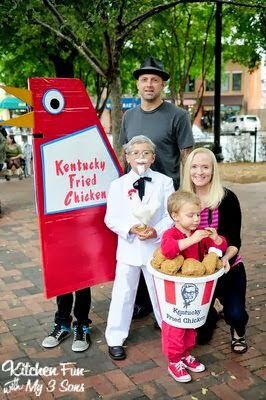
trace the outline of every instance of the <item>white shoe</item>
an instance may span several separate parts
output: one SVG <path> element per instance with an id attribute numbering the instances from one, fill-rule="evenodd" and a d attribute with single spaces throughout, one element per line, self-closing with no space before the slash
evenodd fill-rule
<path id="1" fill-rule="evenodd" d="M 57 346 L 65 339 L 71 335 L 71 329 L 62 325 L 56 324 L 54 324 L 54 325 L 47 337 L 45 337 L 42 343 L 42 346 L 46 348 L 52 348 Z"/>
<path id="2" fill-rule="evenodd" d="M 72 346 L 72 351 L 77 352 L 82 352 L 88 349 L 90 345 L 91 341 L 90 340 L 90 329 L 88 326 L 75 323 L 74 324 L 74 336 Z"/>

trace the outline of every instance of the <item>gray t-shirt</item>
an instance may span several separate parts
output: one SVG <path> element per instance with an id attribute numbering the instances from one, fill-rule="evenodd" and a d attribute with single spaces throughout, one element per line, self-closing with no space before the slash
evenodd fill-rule
<path id="1" fill-rule="evenodd" d="M 188 113 L 184 110 L 168 102 L 163 102 L 159 107 L 151 111 L 143 111 L 140 106 L 127 111 L 123 117 L 120 138 L 120 144 L 122 145 L 128 142 L 135 136 L 140 135 L 144 135 L 151 139 L 156 146 L 156 158 L 154 163 L 151 168 L 168 176 L 173 178 L 175 188 L 179 188 L 180 172 L 180 150 L 193 146 L 194 142 Z"/>

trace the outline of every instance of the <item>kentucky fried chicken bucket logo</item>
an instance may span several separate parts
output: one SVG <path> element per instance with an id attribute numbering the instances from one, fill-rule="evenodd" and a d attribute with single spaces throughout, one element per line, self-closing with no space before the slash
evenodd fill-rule
<path id="1" fill-rule="evenodd" d="M 181 294 L 184 301 L 184 308 L 187 308 L 196 298 L 199 292 L 198 288 L 195 284 L 189 283 L 185 284 L 184 284 L 181 289 Z"/>

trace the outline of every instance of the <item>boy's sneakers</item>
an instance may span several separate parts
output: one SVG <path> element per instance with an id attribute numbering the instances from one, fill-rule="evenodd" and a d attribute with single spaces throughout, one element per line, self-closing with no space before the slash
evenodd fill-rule
<path id="1" fill-rule="evenodd" d="M 185 366 L 182 361 L 177 362 L 179 363 L 174 363 L 170 362 L 168 366 L 168 371 L 171 376 L 178 382 L 185 383 L 191 381 L 191 377 L 189 373 L 186 370 Z"/>
<path id="2" fill-rule="evenodd" d="M 76 352 L 80 352 L 84 351 L 88 349 L 90 345 L 90 328 L 86 325 L 81 325 L 76 322 L 73 325 L 74 337 L 72 345 L 72 350 Z M 52 348 L 57 346 L 65 339 L 71 335 L 71 328 L 63 325 L 58 324 L 54 324 L 53 328 L 46 338 L 42 341 L 42 346 L 46 348 Z"/>
<path id="3" fill-rule="evenodd" d="M 63 325 L 58 324 L 54 324 L 54 326 L 51 331 L 46 338 L 42 341 L 42 346 L 46 348 L 52 348 L 57 346 L 66 338 L 71 335 L 71 331 L 70 327 L 67 327 Z"/>
<path id="4" fill-rule="evenodd" d="M 188 355 L 187 357 L 182 358 L 182 361 L 185 367 L 191 371 L 194 372 L 202 372 L 206 369 L 205 368 L 204 364 L 201 363 L 195 359 L 192 355 Z"/>
<path id="5" fill-rule="evenodd" d="M 72 350 L 75 352 L 80 352 L 84 351 L 88 349 L 90 345 L 90 328 L 86 325 L 81 325 L 75 322 L 73 326 L 74 326 L 74 337 L 72 345 Z"/>

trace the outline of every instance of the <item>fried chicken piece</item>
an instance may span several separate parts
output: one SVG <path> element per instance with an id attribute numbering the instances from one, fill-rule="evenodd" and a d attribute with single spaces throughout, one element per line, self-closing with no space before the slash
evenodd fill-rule
<path id="1" fill-rule="evenodd" d="M 223 264 L 222 260 L 218 258 L 216 265 L 216 270 L 220 270 L 223 266 Z"/>
<path id="2" fill-rule="evenodd" d="M 166 259 L 166 258 L 162 253 L 160 248 L 159 247 L 154 251 L 152 261 L 151 259 L 151 264 L 155 269 L 159 270 L 161 269 L 161 265 Z"/>
<path id="3" fill-rule="evenodd" d="M 161 265 L 162 263 L 158 260 L 160 259 L 154 258 L 151 260 L 151 264 L 153 267 L 154 268 L 158 270 L 161 270 Z"/>
<path id="4" fill-rule="evenodd" d="M 135 230 L 139 233 L 145 231 L 147 227 L 146 225 L 140 225 L 136 227 L 135 226 Z"/>
<path id="5" fill-rule="evenodd" d="M 161 263 L 161 272 L 170 275 L 176 275 L 179 270 L 180 270 L 184 260 L 184 257 L 181 255 L 179 255 L 173 259 L 167 259 Z"/>
<path id="6" fill-rule="evenodd" d="M 203 264 L 199 261 L 198 261 L 193 258 L 188 258 L 183 262 L 182 271 L 182 275 L 191 276 L 203 276 L 205 272 L 205 268 Z"/>
<path id="7" fill-rule="evenodd" d="M 217 254 L 213 252 L 211 252 L 206 255 L 205 256 L 202 262 L 203 266 L 204 265 L 206 272 L 204 273 L 209 274 L 213 274 L 215 271 L 217 264 L 218 259 L 219 259 Z"/>
<path id="8" fill-rule="evenodd" d="M 156 259 L 157 262 L 161 264 L 162 262 L 166 260 L 166 258 L 162 253 L 160 247 L 159 247 L 154 251 L 153 255 L 154 259 Z"/>

